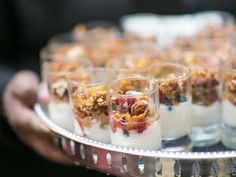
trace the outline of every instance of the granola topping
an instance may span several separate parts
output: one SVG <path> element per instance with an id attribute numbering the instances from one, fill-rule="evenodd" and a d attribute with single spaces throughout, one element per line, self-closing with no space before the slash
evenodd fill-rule
<path id="1" fill-rule="evenodd" d="M 192 90 L 192 101 L 194 104 L 198 104 L 200 103 L 205 106 L 209 106 L 213 104 L 215 101 L 219 100 L 218 90 L 219 82 L 215 73 L 213 72 L 211 72 L 206 69 L 198 69 L 197 71 L 193 72 L 191 76 Z"/>
<path id="2" fill-rule="evenodd" d="M 154 120 L 154 112 L 152 107 L 150 106 L 149 101 L 147 96 L 142 96 L 134 98 L 125 98 L 115 97 L 115 96 L 111 98 L 112 100 L 112 106 L 114 109 L 111 121 L 112 128 L 113 132 L 116 132 L 116 128 L 121 128 L 126 136 L 128 136 L 130 130 L 134 130 L 138 132 L 138 133 L 142 133 Z M 128 95 L 133 91 L 128 91 Z"/>
<path id="3" fill-rule="evenodd" d="M 53 98 L 55 100 L 61 101 L 68 102 L 68 98 L 67 83 L 66 81 L 61 79 L 62 80 L 58 80 L 51 84 L 51 86 L 50 91 Z"/>
<path id="4" fill-rule="evenodd" d="M 163 104 L 170 106 L 176 105 L 182 102 L 183 102 L 187 101 L 186 94 L 186 83 L 187 81 L 169 80 L 164 81 L 160 82 L 159 87 L 159 91 L 160 103 Z"/>
<path id="5" fill-rule="evenodd" d="M 224 91 L 225 89 L 224 94 L 224 98 L 229 100 L 232 104 L 236 105 L 236 74 L 234 73 L 225 73 L 224 78 L 224 88 L 225 86 Z"/>
<path id="6" fill-rule="evenodd" d="M 75 113 L 77 116 L 77 120 L 82 122 L 82 126 L 89 128 L 91 126 L 91 122 L 92 120 L 96 120 L 99 124 L 102 129 L 108 125 L 107 100 L 106 102 L 106 89 L 104 83 L 103 85 L 92 87 L 94 88 L 88 88 L 80 90 L 80 89 L 74 92 L 73 96 L 74 102 L 74 109 Z"/>

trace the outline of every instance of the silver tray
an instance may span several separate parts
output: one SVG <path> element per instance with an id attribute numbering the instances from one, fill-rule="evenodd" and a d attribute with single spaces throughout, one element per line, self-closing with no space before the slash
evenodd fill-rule
<path id="1" fill-rule="evenodd" d="M 182 152 L 174 152 L 154 151 L 139 149 L 124 147 L 103 143 L 79 136 L 62 128 L 57 125 L 47 116 L 46 109 L 39 104 L 35 104 L 34 109 L 42 123 L 51 130 L 55 137 L 55 139 L 62 151 L 74 160 L 75 164 L 96 170 L 108 174 L 119 176 L 139 176 L 143 177 L 160 176 L 170 177 L 177 176 L 189 177 L 191 176 L 195 177 L 202 176 L 200 177 L 209 176 L 217 176 L 221 177 L 226 176 L 236 176 L 236 151 L 225 150 L 221 151 L 214 150 L 216 151 Z"/>

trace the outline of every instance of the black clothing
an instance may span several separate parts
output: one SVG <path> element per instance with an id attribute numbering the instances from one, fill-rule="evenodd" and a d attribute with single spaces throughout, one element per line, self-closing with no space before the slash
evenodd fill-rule
<path id="1" fill-rule="evenodd" d="M 47 40 L 53 35 L 71 30 L 76 23 L 95 20 L 105 20 L 117 22 L 121 16 L 131 13 L 142 12 L 150 12 L 162 14 L 174 14 L 190 12 L 194 12 L 202 10 L 227 10 L 235 14 L 236 4 L 236 0 L 145 0 L 1 0 L 0 3 L 0 100 L 1 100 L 3 89 L 7 82 L 15 72 L 24 69 L 28 69 L 33 70 L 39 73 L 39 49 L 46 45 Z M 35 175 L 44 176 L 60 176 L 91 176 L 102 176 L 103 174 L 86 170 L 78 167 L 65 167 L 48 162 L 40 157 L 23 145 L 16 137 L 6 122 L 0 117 L 0 176 L 14 176 L 18 174 L 21 176 Z"/>

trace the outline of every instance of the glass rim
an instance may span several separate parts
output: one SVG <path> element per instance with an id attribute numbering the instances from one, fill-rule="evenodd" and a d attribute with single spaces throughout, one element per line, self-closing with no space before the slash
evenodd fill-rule
<path id="1" fill-rule="evenodd" d="M 154 78 L 160 82 L 173 81 L 185 79 L 189 77 L 190 77 L 191 73 L 191 72 L 190 68 L 182 64 L 180 64 L 176 62 L 160 62 L 162 63 L 153 64 L 146 69 L 147 73 L 149 69 L 150 70 L 155 67 L 159 67 L 164 66 L 164 67 L 169 66 L 174 66 L 179 68 L 184 71 L 185 71 L 185 74 L 182 75 L 172 79 L 173 78 L 161 79 Z"/>
<path id="2" fill-rule="evenodd" d="M 151 95 L 156 92 L 158 93 L 159 88 L 158 85 L 158 80 L 147 77 L 141 76 L 143 77 L 127 77 L 116 79 L 111 82 L 106 86 L 107 94 L 110 95 L 118 97 L 123 97 L 127 98 L 134 97 L 139 97 L 144 96 Z M 133 94 L 128 94 L 130 95 L 125 94 L 121 94 L 115 93 L 115 94 L 109 91 L 110 87 L 110 85 L 114 84 L 116 82 L 124 80 L 128 80 L 126 79 L 131 80 L 135 80 L 133 79 L 137 80 L 140 79 L 145 80 L 150 82 L 151 81 L 152 81 L 155 87 L 150 90 L 151 91 L 147 91 L 137 94 L 139 93 Z"/>

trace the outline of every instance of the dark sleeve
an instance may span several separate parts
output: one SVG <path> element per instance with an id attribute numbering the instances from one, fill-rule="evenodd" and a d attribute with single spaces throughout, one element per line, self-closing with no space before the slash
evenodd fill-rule
<path id="1" fill-rule="evenodd" d="M 3 94 L 5 87 L 6 86 L 8 82 L 14 74 L 16 71 L 12 68 L 0 63 L 0 114 L 4 113 L 3 112 Z"/>
<path id="2" fill-rule="evenodd" d="M 14 40 L 16 35 L 12 30 L 13 28 L 12 24 L 14 24 L 14 23 L 11 13 L 10 3 L 5 0 L 1 0 L 0 3 L 0 53 L 0 113 L 2 113 L 2 102 L 3 92 L 5 87 L 7 83 L 16 71 L 16 69 L 14 66 L 13 56 L 15 52 L 14 48 L 15 48 Z"/>

